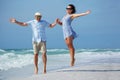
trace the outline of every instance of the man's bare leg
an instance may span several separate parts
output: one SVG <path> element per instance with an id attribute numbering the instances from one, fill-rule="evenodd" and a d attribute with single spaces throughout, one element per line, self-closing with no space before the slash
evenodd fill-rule
<path id="1" fill-rule="evenodd" d="M 34 69 L 36 75 L 37 73 L 38 75 L 38 54 L 34 54 L 34 61 L 35 71 Z"/>
<path id="2" fill-rule="evenodd" d="M 44 53 L 42 53 L 42 57 L 44 66 L 43 73 L 46 74 L 46 69 L 47 61 L 47 57 L 46 52 Z"/>

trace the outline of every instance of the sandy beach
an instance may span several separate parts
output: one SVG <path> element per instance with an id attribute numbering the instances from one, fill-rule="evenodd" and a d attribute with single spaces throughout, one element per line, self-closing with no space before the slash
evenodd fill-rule
<path id="1" fill-rule="evenodd" d="M 81 66 L 71 67 L 63 69 L 56 70 L 48 72 L 47 74 L 43 74 L 33 75 L 29 77 L 21 78 L 13 78 L 9 80 L 120 80 L 120 65 L 118 64 L 104 64 L 102 65 L 87 65 Z"/>

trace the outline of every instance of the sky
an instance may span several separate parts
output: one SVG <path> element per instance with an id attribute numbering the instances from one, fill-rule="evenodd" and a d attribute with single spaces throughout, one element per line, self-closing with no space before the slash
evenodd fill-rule
<path id="1" fill-rule="evenodd" d="M 9 0 L 11 1 L 5 0 L 0 0 L 0 49 L 27 49 L 32 48 L 32 31 L 30 27 L 31 26 L 26 27 L 22 27 L 18 25 L 10 23 L 9 20 L 11 18 L 15 18 L 19 21 L 24 22 L 35 19 L 34 18 L 34 14 L 35 12 L 39 12 L 42 13 L 43 17 L 42 18 L 50 23 L 54 22 L 56 18 L 58 18 L 62 19 L 62 17 L 66 14 L 66 10 L 65 10 L 68 4 L 74 4 L 76 8 L 77 12 L 75 13 L 80 13 L 84 12 L 88 10 L 91 10 L 91 14 L 77 18 L 72 22 L 72 26 L 76 33 L 79 34 L 79 37 L 74 40 L 74 47 L 79 49 L 84 48 L 120 48 L 120 1 L 118 0 Z M 64 41 L 63 36 L 62 27 L 58 25 L 55 26 L 57 27 L 51 28 L 53 29 L 49 28 L 46 29 L 47 41 L 47 48 L 67 48 L 67 47 Z"/>

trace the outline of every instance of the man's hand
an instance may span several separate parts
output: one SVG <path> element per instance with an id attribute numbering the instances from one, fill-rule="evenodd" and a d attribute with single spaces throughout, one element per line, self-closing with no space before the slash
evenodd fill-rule
<path id="1" fill-rule="evenodd" d="M 16 19 L 15 18 L 11 18 L 10 21 L 12 23 L 16 23 Z"/>

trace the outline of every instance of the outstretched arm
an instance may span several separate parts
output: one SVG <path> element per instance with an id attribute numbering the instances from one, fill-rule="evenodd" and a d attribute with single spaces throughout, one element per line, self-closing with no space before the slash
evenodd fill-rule
<path id="1" fill-rule="evenodd" d="M 15 19 L 16 18 L 11 18 L 10 21 L 11 23 L 15 23 L 21 26 L 28 26 L 28 24 L 24 22 L 20 22 Z"/>
<path id="2" fill-rule="evenodd" d="M 73 19 L 78 17 L 83 16 L 90 14 L 91 11 L 89 10 L 84 13 L 76 14 L 72 14 L 71 18 Z"/>

